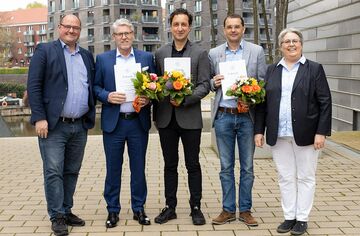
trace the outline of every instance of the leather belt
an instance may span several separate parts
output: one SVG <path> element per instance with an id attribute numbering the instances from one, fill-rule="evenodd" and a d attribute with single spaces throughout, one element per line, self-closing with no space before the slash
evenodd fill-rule
<path id="1" fill-rule="evenodd" d="M 218 110 L 225 113 L 234 114 L 234 115 L 241 114 L 239 113 L 237 108 L 231 108 L 223 107 L 219 107 Z"/>
<path id="2" fill-rule="evenodd" d="M 119 115 L 121 119 L 130 120 L 134 119 L 138 117 L 138 113 L 134 112 L 125 113 L 121 112 L 120 111 Z"/>
<path id="3" fill-rule="evenodd" d="M 58 119 L 62 122 L 67 123 L 74 123 L 81 120 L 83 118 L 71 118 L 61 117 Z"/>

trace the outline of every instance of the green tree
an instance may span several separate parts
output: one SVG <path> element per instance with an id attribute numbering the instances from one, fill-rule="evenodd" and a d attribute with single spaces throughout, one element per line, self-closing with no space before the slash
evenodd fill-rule
<path id="1" fill-rule="evenodd" d="M 28 4 L 27 3 L 26 9 L 35 8 L 43 8 L 47 6 L 43 4 L 36 1 L 33 2 Z"/>

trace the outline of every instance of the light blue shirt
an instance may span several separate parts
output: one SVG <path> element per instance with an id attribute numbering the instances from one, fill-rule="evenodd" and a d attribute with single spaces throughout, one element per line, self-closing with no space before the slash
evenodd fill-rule
<path id="1" fill-rule="evenodd" d="M 226 42 L 225 57 L 225 61 L 237 61 L 242 60 L 243 48 L 243 41 L 241 40 L 239 47 L 237 50 L 230 50 L 227 43 Z M 221 107 L 237 108 L 237 99 L 227 99 L 225 100 L 222 96 L 219 105 Z"/>
<path id="2" fill-rule="evenodd" d="M 116 64 L 121 65 L 125 67 L 130 64 L 135 64 L 136 62 L 133 48 L 131 48 L 131 51 L 129 55 L 127 56 L 122 55 L 117 48 L 116 57 Z M 120 112 L 128 113 L 131 112 L 135 112 L 135 111 L 133 107 L 132 102 L 126 102 L 120 105 Z"/>
<path id="3" fill-rule="evenodd" d="M 282 65 L 283 67 L 282 71 L 281 86 L 281 95 L 279 115 L 279 121 L 278 136 L 283 137 L 288 136 L 293 137 L 292 120 L 292 115 L 291 100 L 292 90 L 295 79 L 300 63 L 303 64 L 305 63 L 306 59 L 303 55 L 293 66 L 292 69 L 288 68 L 283 57 L 277 66 Z"/>
<path id="4" fill-rule="evenodd" d="M 69 47 L 65 43 L 60 40 L 65 58 L 67 74 L 68 81 L 67 94 L 66 100 L 61 115 L 62 117 L 71 118 L 79 118 L 88 112 L 89 108 L 88 104 L 89 92 L 89 87 L 87 70 L 81 55 L 79 52 L 79 47 L 77 44 L 75 52 L 70 52 Z"/>

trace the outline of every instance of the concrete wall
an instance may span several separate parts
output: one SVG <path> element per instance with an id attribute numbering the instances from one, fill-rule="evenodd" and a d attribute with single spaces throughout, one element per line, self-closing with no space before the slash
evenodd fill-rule
<path id="1" fill-rule="evenodd" d="M 333 112 L 332 127 L 334 131 L 353 130 L 360 130 L 360 0 L 294 0 L 289 2 L 288 27 L 294 27 L 302 30 L 304 37 L 304 54 L 308 59 L 316 61 L 323 65 L 326 73 L 332 94 L 333 106 Z"/>

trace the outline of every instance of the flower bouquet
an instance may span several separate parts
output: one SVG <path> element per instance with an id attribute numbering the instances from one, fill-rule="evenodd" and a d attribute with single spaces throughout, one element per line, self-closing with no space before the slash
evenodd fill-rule
<path id="1" fill-rule="evenodd" d="M 265 93 L 266 93 L 264 88 L 265 82 L 262 80 L 258 81 L 254 78 L 252 77 L 242 77 L 234 83 L 226 92 L 226 95 L 230 96 L 234 96 L 238 98 L 238 104 L 237 108 L 239 113 L 248 112 L 249 108 L 248 109 L 249 105 L 253 105 L 258 104 L 264 102 L 265 98 Z"/>
<path id="2" fill-rule="evenodd" d="M 163 83 L 164 83 L 162 78 L 153 73 L 149 73 L 144 71 L 145 72 L 138 72 L 136 73 L 136 77 L 132 80 L 134 85 L 136 97 L 134 101 L 133 102 L 133 106 L 136 112 L 140 112 L 141 108 L 141 106 L 139 103 L 140 96 L 144 96 L 152 100 L 159 100 L 163 98 L 162 87 L 163 89 Z"/>
<path id="3" fill-rule="evenodd" d="M 185 97 L 192 94 L 192 89 L 193 85 L 190 80 L 190 79 L 185 78 L 183 73 L 175 70 L 171 72 L 165 72 L 164 76 L 162 77 L 165 83 L 164 85 L 163 94 L 165 96 L 170 96 L 170 99 L 174 100 L 176 104 L 180 105 L 183 101 Z"/>

